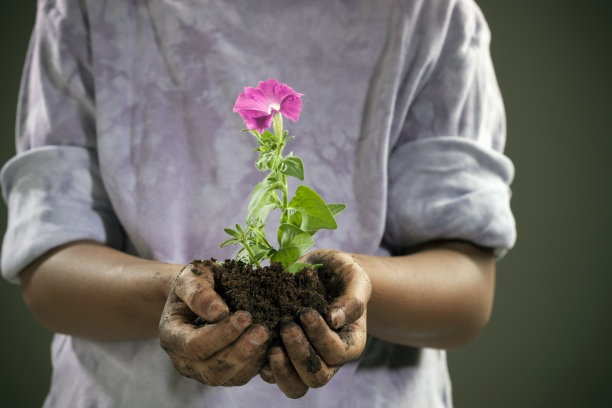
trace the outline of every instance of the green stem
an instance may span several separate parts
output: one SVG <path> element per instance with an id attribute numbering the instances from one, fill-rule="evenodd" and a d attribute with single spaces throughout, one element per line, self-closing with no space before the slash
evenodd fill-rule
<path id="1" fill-rule="evenodd" d="M 273 117 L 272 121 L 274 130 L 277 140 L 280 146 L 282 139 L 283 123 L 282 116 L 280 112 L 276 112 Z"/>
<path id="2" fill-rule="evenodd" d="M 248 244 L 247 239 L 247 237 L 245 236 L 243 241 L 242 242 L 248 253 L 250 254 L 251 258 L 257 266 L 257 267 L 261 267 L 261 266 L 252 250 Z"/>
<path id="3" fill-rule="evenodd" d="M 284 211 L 288 206 L 288 193 L 287 176 L 283 174 L 282 177 L 283 205 L 282 211 Z"/>
<path id="4" fill-rule="evenodd" d="M 276 153 L 276 157 L 273 166 L 273 170 L 277 175 L 282 182 L 283 202 L 283 206 L 281 210 L 283 211 L 287 208 L 288 204 L 288 191 L 287 180 L 286 175 L 282 174 L 278 171 L 278 164 L 282 156 L 282 151 L 284 147 L 284 143 L 282 135 L 283 131 L 283 122 L 282 115 L 278 111 L 273 117 L 272 121 L 275 134 L 277 140 L 278 148 Z"/>

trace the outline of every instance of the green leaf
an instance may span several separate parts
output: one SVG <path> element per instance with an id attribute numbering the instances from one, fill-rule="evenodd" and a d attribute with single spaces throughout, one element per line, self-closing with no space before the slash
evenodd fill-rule
<path id="1" fill-rule="evenodd" d="M 251 133 L 251 134 L 259 139 L 261 139 L 261 136 L 258 131 L 259 130 L 253 129 L 254 130 L 244 129 L 240 131 L 243 132 L 247 132 Z"/>
<path id="2" fill-rule="evenodd" d="M 264 225 L 267 218 L 270 212 L 277 208 L 281 207 L 282 203 L 275 191 L 271 190 L 267 194 L 263 196 L 261 200 L 252 210 L 249 214 L 249 218 L 254 226 L 260 226 Z"/>
<path id="3" fill-rule="evenodd" d="M 314 245 L 314 241 L 308 233 L 293 225 L 289 224 L 281 224 L 278 231 L 278 237 L 280 248 L 277 252 L 272 255 L 271 260 L 275 262 L 281 262 L 285 268 L 299 258 L 300 256 Z"/>
<path id="4" fill-rule="evenodd" d="M 334 217 L 335 217 L 343 211 L 346 207 L 346 205 L 344 204 L 327 204 L 328 208 Z"/>
<path id="5" fill-rule="evenodd" d="M 323 266 L 323 264 L 316 264 L 312 265 L 312 264 L 298 262 L 294 262 L 286 268 L 287 271 L 294 274 L 299 272 L 303 269 L 307 267 L 309 267 L 313 269 L 317 269 Z"/>
<path id="6" fill-rule="evenodd" d="M 273 142 L 271 143 L 276 143 L 276 137 L 274 134 L 267 130 L 265 130 L 262 135 L 261 140 L 268 143 Z"/>
<path id="7" fill-rule="evenodd" d="M 263 246 L 261 246 L 257 244 L 253 244 L 249 246 L 260 264 L 263 259 L 265 259 L 269 258 L 271 248 L 267 248 Z"/>
<path id="8" fill-rule="evenodd" d="M 239 224 L 236 224 L 236 229 L 240 235 L 241 236 L 245 235 L 244 234 L 244 232 Z"/>
<path id="9" fill-rule="evenodd" d="M 255 163 L 255 166 L 258 170 L 262 171 L 266 171 L 266 170 L 271 168 L 271 163 L 273 162 L 274 158 L 274 154 L 272 153 L 261 153 Z"/>
<path id="10" fill-rule="evenodd" d="M 312 265 L 305 263 L 298 262 L 294 262 L 286 268 L 287 271 L 294 274 L 299 272 L 303 269 L 307 267 L 312 267 Z"/>
<path id="11" fill-rule="evenodd" d="M 281 218 L 281 223 L 286 223 L 291 224 L 298 227 L 298 228 L 301 227 L 302 221 L 302 216 L 300 212 L 294 208 L 288 207 L 284 212 L 282 217 Z"/>
<path id="12" fill-rule="evenodd" d="M 303 181 L 304 179 L 304 169 L 302 160 L 298 157 L 290 154 L 290 155 L 284 158 L 281 162 L 286 165 L 281 171 L 282 173 L 299 179 Z"/>
<path id="13" fill-rule="evenodd" d="M 236 238 L 240 238 L 240 234 L 236 231 L 232 229 L 228 228 L 225 228 L 224 230 L 227 234 Z"/>
<path id="14" fill-rule="evenodd" d="M 337 224 L 330 210 L 327 205 L 319 195 L 315 191 L 308 187 L 302 185 L 297 188 L 295 195 L 288 206 L 297 210 L 301 213 L 302 218 L 301 229 L 311 235 L 320 229 L 333 229 L 337 228 Z"/>
<path id="15" fill-rule="evenodd" d="M 251 264 L 252 260 L 251 262 L 250 256 L 248 252 L 245 247 L 244 247 L 240 249 L 235 258 L 236 258 L 236 261 L 240 261 L 246 264 Z"/>
<path id="16" fill-rule="evenodd" d="M 231 244 L 238 245 L 236 244 L 240 244 L 240 242 L 238 239 L 232 238 L 225 241 L 219 245 L 219 248 L 222 248 Z"/>
<path id="17" fill-rule="evenodd" d="M 274 190 L 280 188 L 280 184 L 277 179 L 269 175 L 256 186 L 248 206 L 247 216 L 247 220 L 252 220 L 253 225 L 258 226 L 265 222 L 265 220 L 270 212 L 274 209 L 281 206 L 281 202 Z"/>
<path id="18" fill-rule="evenodd" d="M 254 239 L 255 240 L 255 244 L 271 249 L 272 247 L 267 240 L 265 234 L 265 230 L 264 232 L 263 226 L 261 226 L 254 229 L 255 234 Z"/>

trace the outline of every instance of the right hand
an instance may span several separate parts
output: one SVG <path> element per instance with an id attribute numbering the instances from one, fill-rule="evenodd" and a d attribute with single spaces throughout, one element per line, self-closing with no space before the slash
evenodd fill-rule
<path id="1" fill-rule="evenodd" d="M 230 315 L 227 305 L 214 290 L 213 268 L 223 267 L 209 260 L 190 264 L 183 268 L 177 277 L 166 301 L 159 325 L 159 341 L 161 346 L 169 355 L 175 367 L 180 374 L 211 386 L 222 386 L 244 385 L 258 373 L 267 357 L 269 333 L 265 327 L 252 324 L 252 318 L 248 312 L 240 311 Z M 199 327 L 193 323 L 198 316 L 207 324 Z"/>

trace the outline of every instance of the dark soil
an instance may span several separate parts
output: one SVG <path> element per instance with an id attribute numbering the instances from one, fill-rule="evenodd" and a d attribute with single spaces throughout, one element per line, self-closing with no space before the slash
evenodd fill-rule
<path id="1" fill-rule="evenodd" d="M 299 315 L 306 308 L 315 309 L 320 315 L 325 316 L 329 310 L 329 304 L 333 298 L 337 297 L 342 289 L 332 282 L 332 275 L 322 268 L 314 269 L 308 267 L 295 274 L 285 271 L 280 263 L 273 263 L 269 266 L 254 268 L 250 265 L 232 260 L 226 260 L 221 267 L 212 268 L 214 272 L 215 290 L 226 301 L 231 313 L 241 310 L 248 311 L 252 316 L 254 324 L 262 324 L 270 330 L 272 345 L 280 344 L 279 332 L 282 325 L 288 322 L 293 321 L 300 324 Z M 216 262 L 215 258 L 208 261 L 193 261 L 196 262 Z"/>

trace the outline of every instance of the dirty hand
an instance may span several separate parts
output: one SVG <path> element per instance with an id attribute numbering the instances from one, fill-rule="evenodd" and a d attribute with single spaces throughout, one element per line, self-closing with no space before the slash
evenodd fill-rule
<path id="1" fill-rule="evenodd" d="M 312 264 L 323 264 L 322 269 L 326 269 L 334 275 L 330 284 L 342 286 L 344 290 L 330 305 L 330 311 L 324 318 L 312 309 L 306 309 L 300 314 L 301 326 L 291 322 L 281 328 L 281 336 L 284 347 L 271 347 L 268 357 L 269 364 L 260 369 L 260 377 L 270 383 L 276 383 L 281 391 L 290 398 L 300 398 L 311 388 L 317 388 L 326 385 L 343 364 L 359 357 L 364 350 L 367 335 L 366 322 L 366 307 L 371 294 L 371 284 L 368 276 L 351 254 L 332 250 L 318 250 L 305 255 L 300 261 Z"/>
<path id="2" fill-rule="evenodd" d="M 249 313 L 240 311 L 230 315 L 228 307 L 223 300 L 214 290 L 213 268 L 222 266 L 210 261 L 202 261 L 187 265 L 178 275 L 166 301 L 159 326 L 159 343 L 169 355 L 175 367 L 180 374 L 212 386 L 221 386 L 244 385 L 257 374 L 266 358 L 269 334 L 265 327 L 252 324 L 252 319 Z M 207 324 L 200 327 L 193 324 L 198 316 Z"/>

